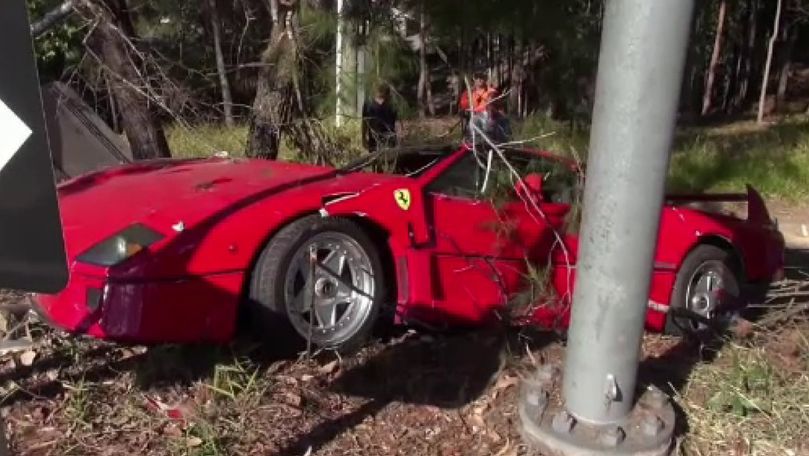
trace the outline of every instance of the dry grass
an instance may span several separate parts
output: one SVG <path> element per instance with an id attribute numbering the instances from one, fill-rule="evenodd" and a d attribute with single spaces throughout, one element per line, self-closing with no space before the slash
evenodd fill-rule
<path id="1" fill-rule="evenodd" d="M 63 336 L 36 326 L 46 343 L 39 347 L 37 361 L 29 368 L 5 363 L 0 370 L 3 415 L 10 428 L 10 439 L 17 455 L 102 455 L 135 453 L 141 455 L 302 455 L 312 448 L 312 455 L 377 454 L 528 455 L 517 433 L 516 385 L 520 376 L 531 372 L 539 362 L 560 362 L 564 347 L 546 336 L 484 332 L 439 337 L 411 333 L 372 344 L 355 356 L 340 359 L 327 352 L 313 359 L 276 358 L 254 341 L 239 342 L 230 347 L 126 347 Z M 665 358 L 665 367 L 687 373 L 676 399 L 689 432 L 679 437 L 682 455 L 804 455 L 809 435 L 809 348 L 806 317 L 798 315 L 775 331 L 756 330 L 742 338 L 729 339 L 715 357 L 707 359 L 688 353 Z M 646 355 L 664 352 L 677 340 L 649 334 L 643 343 Z M 675 376 L 664 376 L 662 380 L 675 382 Z"/>
<path id="2" fill-rule="evenodd" d="M 752 339 L 744 343 L 730 342 L 720 352 L 714 362 L 698 365 L 692 372 L 687 385 L 677 399 L 687 416 L 689 432 L 682 448 L 685 454 L 706 455 L 722 454 L 789 455 L 805 454 L 809 449 L 809 342 L 806 336 L 809 326 L 805 322 L 799 325 L 790 325 L 775 332 L 756 333 Z"/>

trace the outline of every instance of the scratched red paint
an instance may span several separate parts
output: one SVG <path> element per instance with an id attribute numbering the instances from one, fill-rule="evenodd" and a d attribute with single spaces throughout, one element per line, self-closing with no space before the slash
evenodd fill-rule
<path id="1" fill-rule="evenodd" d="M 355 218 L 387 234 L 387 242 L 379 247 L 388 249 L 396 279 L 399 323 L 415 320 L 436 325 L 480 325 L 495 318 L 504 304 L 523 289 L 527 263 L 543 265 L 552 260 L 549 280 L 560 299 L 541 303 L 532 320 L 540 325 L 567 323 L 566 300 L 574 283 L 577 238 L 567 235 L 562 249 L 553 232 L 563 224 L 569 205 L 535 200 L 546 217 L 541 217 L 520 199 L 495 209 L 491 202 L 432 193 L 428 186 L 472 151 L 461 147 L 415 177 L 358 172 L 342 173 L 331 168 L 269 161 L 214 159 L 148 162 L 111 169 L 71 180 L 58 188 L 71 275 L 67 288 L 57 295 L 37 295 L 38 308 L 51 323 L 67 330 L 113 340 L 142 343 L 228 341 L 235 332 L 237 311 L 245 294 L 252 265 L 269 238 L 283 226 L 300 217 L 320 211 L 326 216 Z M 769 225 L 766 209 L 753 192 L 747 221 L 668 205 L 663 209 L 650 300 L 668 305 L 677 270 L 688 252 L 706 239 L 723 240 L 737 251 L 745 266 L 745 279 L 752 282 L 767 281 L 783 268 L 783 237 Z M 165 236 L 162 240 L 118 264 L 107 268 L 83 263 L 77 258 L 99 242 L 138 222 Z M 543 183 L 533 175 L 519 191 L 524 198 L 536 195 Z M 649 310 L 647 321 L 649 329 L 661 330 L 666 314 Z M 405 211 L 392 197 L 397 189 L 409 189 L 412 201 Z M 543 152 L 529 152 L 574 168 L 573 163 Z M 88 307 L 88 293 L 101 293 L 97 308 Z M 506 235 L 492 228 L 497 225 L 509 227 Z"/>

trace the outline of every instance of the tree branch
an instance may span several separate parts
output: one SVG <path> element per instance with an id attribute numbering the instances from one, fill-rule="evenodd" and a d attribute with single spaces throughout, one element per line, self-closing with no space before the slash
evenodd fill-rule
<path id="1" fill-rule="evenodd" d="M 66 0 L 60 4 L 60 5 L 49 11 L 39 20 L 31 25 L 31 33 L 34 38 L 38 38 L 52 28 L 64 20 L 73 13 L 74 0 Z"/>

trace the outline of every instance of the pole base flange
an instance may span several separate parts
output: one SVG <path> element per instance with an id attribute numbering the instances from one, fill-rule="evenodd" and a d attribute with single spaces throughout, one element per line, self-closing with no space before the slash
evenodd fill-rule
<path id="1" fill-rule="evenodd" d="M 554 394 L 554 386 L 559 384 L 559 370 L 551 366 L 540 368 L 534 378 L 526 379 L 521 386 L 519 409 L 522 436 L 526 443 L 546 456 L 596 456 L 611 455 L 666 456 L 671 453 L 675 419 L 674 409 L 667 395 L 655 387 L 649 387 L 641 396 L 628 416 L 621 422 L 608 425 L 598 425 L 582 422 L 567 412 L 558 394 Z"/>

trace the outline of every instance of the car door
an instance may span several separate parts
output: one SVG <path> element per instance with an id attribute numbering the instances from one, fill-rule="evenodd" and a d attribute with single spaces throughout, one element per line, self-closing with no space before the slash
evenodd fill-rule
<path id="1" fill-rule="evenodd" d="M 514 192 L 512 171 L 497 158 L 465 150 L 461 156 L 425 187 L 425 199 L 428 222 L 433 230 L 432 263 L 434 268 L 436 301 L 434 307 L 445 319 L 457 324 L 478 324 L 503 315 L 499 312 L 527 286 L 526 276 L 528 269 L 546 263 L 555 236 L 552 226 L 560 226 L 567 207 L 554 207 L 550 218 L 546 217 Z"/>

